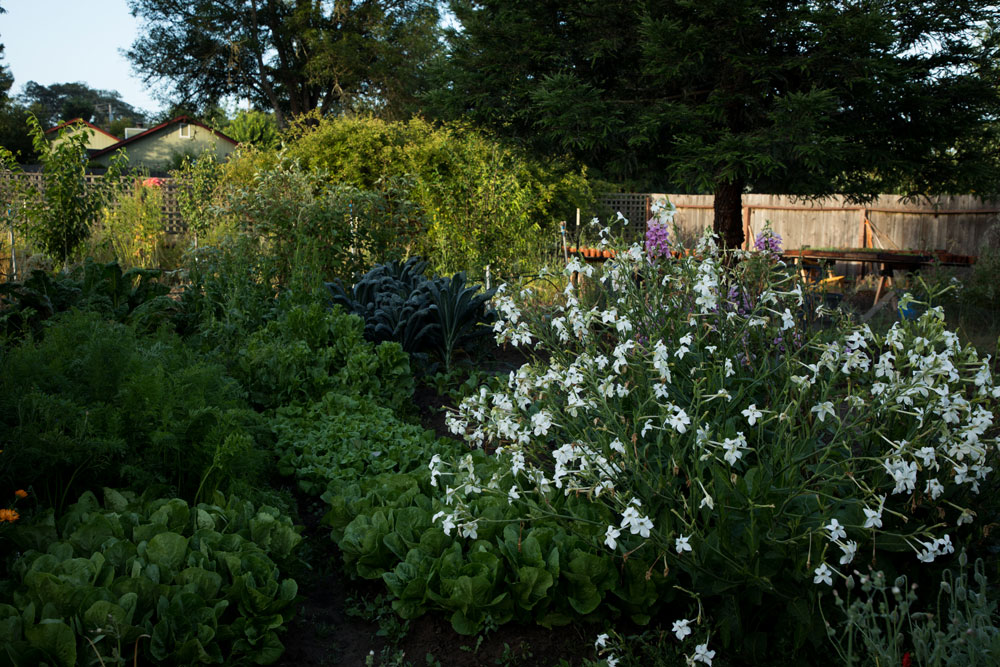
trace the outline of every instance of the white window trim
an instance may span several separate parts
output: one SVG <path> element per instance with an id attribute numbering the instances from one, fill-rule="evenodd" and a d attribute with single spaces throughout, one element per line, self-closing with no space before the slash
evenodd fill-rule
<path id="1" fill-rule="evenodd" d="M 179 129 L 179 136 L 182 138 L 186 138 L 188 139 L 193 138 L 193 134 L 191 131 L 191 125 L 186 123 L 181 123 Z"/>

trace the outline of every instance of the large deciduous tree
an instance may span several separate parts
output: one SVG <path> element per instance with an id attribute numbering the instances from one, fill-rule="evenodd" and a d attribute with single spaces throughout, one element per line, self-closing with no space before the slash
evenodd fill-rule
<path id="1" fill-rule="evenodd" d="M 126 55 L 148 83 L 163 83 L 172 101 L 211 105 L 230 95 L 250 99 L 258 108 L 272 110 L 280 126 L 286 125 L 288 118 L 317 109 L 325 114 L 349 110 L 373 110 L 390 117 L 407 113 L 419 88 L 424 65 L 437 45 L 437 3 L 430 0 L 129 0 L 132 13 L 143 20 L 143 31 Z"/>
<path id="2" fill-rule="evenodd" d="M 123 100 L 117 91 L 95 89 L 82 82 L 57 83 L 46 86 L 30 80 L 24 86 L 17 100 L 24 107 L 32 112 L 44 128 L 52 127 L 60 122 L 80 118 L 88 122 L 94 122 L 106 130 L 115 119 L 127 118 L 134 123 L 143 121 L 146 114 Z"/>
<path id="3" fill-rule="evenodd" d="M 997 38 L 988 28 L 997 23 L 998 9 L 983 0 L 813 0 L 807 3 L 772 0 L 570 0 L 548 3 L 523 0 L 455 0 L 454 10 L 465 29 L 453 33 L 447 80 L 429 99 L 446 113 L 464 113 L 548 149 L 566 149 L 585 160 L 602 160 L 606 176 L 715 194 L 715 228 L 728 246 L 742 243 L 741 196 L 747 189 L 805 195 L 843 192 L 859 200 L 886 190 L 908 195 L 997 190 L 992 120 L 1000 110 L 994 63 Z M 492 28 L 506 32 L 506 45 L 492 35 Z M 531 56 L 513 63 L 523 49 Z"/>

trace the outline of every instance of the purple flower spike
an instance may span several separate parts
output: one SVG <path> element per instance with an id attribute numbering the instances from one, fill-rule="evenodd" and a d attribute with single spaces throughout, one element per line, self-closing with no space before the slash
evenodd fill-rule
<path id="1" fill-rule="evenodd" d="M 669 232 L 667 225 L 659 222 L 655 218 L 651 218 L 647 223 L 647 227 L 645 235 L 645 247 L 647 255 L 650 259 L 655 259 L 668 256 L 670 251 Z"/>
<path id="2" fill-rule="evenodd" d="M 781 252 L 782 237 L 776 234 L 771 230 L 770 226 L 766 226 L 763 231 L 758 234 L 755 240 L 754 247 L 758 252 L 766 252 L 772 255 L 772 257 L 777 258 Z"/>

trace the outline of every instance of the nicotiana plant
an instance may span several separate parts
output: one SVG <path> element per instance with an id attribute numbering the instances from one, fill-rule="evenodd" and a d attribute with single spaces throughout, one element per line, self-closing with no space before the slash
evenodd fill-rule
<path id="1" fill-rule="evenodd" d="M 863 561 L 879 566 L 929 562 L 952 553 L 976 519 L 977 495 L 991 473 L 996 441 L 994 422 L 1000 387 L 995 386 L 990 364 L 945 327 L 941 310 L 930 306 L 918 320 L 900 322 L 881 335 L 826 307 L 776 255 L 773 237 L 753 251 L 721 251 L 709 232 L 688 252 L 664 253 L 658 235 L 653 253 L 638 244 L 622 249 L 600 269 L 572 259 L 564 270 L 569 279 L 558 304 L 545 308 L 521 306 L 530 294 L 504 285 L 495 296 L 497 341 L 535 349 L 536 360 L 511 373 L 501 391 L 483 387 L 448 417 L 449 428 L 472 445 L 487 449 L 506 465 L 486 480 L 473 464 L 434 457 L 429 468 L 447 509 L 434 517 L 445 530 L 473 540 L 487 518 L 474 514 L 472 497 L 500 493 L 528 519 L 557 515 L 550 500 L 558 494 L 573 495 L 614 511 L 615 522 L 587 529 L 604 537 L 594 548 L 609 550 L 624 561 L 638 551 L 671 579 L 676 596 L 670 604 L 684 616 L 675 623 L 677 639 L 696 642 L 689 659 L 711 665 L 713 642 L 758 656 L 771 636 L 796 645 L 822 636 L 821 594 Z M 562 521 L 591 523 L 597 515 L 560 510 Z M 673 211 L 661 206 L 657 219 L 668 223 Z"/>

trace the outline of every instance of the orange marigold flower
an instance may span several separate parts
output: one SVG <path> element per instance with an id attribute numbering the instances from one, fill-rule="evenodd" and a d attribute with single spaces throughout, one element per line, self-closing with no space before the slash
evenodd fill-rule
<path id="1" fill-rule="evenodd" d="M 28 494 L 24 489 L 19 489 L 15 491 L 15 495 L 19 498 L 26 498 Z"/>
<path id="2" fill-rule="evenodd" d="M 12 509 L 0 509 L 0 523 L 5 522 L 12 522 L 16 521 L 20 518 L 18 513 Z"/>

